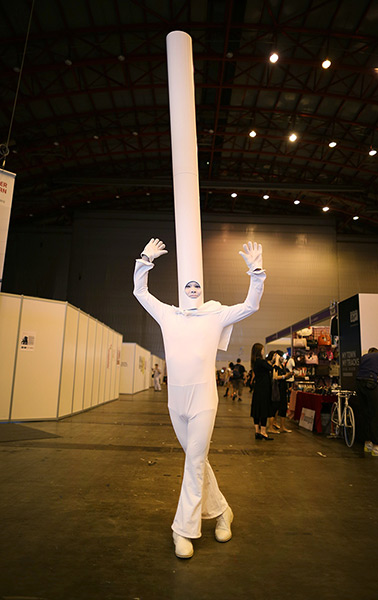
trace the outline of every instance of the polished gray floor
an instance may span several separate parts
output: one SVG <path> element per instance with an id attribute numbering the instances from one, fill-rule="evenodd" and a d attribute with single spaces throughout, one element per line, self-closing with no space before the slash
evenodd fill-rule
<path id="1" fill-rule="evenodd" d="M 117 400 L 101 407 L 60 421 L 19 424 L 0 424 L 1 512 L 0 599 L 5 600 L 229 600 L 234 599 L 315 600 L 342 599 L 375 600 L 378 596 L 378 459 L 364 454 L 360 444 L 348 449 L 343 442 L 307 432 L 294 425 L 292 433 L 277 435 L 273 442 L 257 442 L 253 435 L 247 390 L 243 403 L 233 403 L 222 395 L 211 447 L 210 459 L 221 487 L 235 513 L 232 540 L 224 545 L 214 541 L 214 521 L 204 521 L 202 538 L 195 541 L 195 554 L 191 560 L 180 560 L 174 556 L 170 527 L 179 493 L 183 463 L 183 455 L 171 427 L 166 406 L 166 392 L 155 393 L 151 390 Z"/>

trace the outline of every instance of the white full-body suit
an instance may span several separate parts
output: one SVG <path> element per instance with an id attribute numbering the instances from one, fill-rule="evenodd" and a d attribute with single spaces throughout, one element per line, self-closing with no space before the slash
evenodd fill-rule
<path id="1" fill-rule="evenodd" d="M 184 473 L 179 501 L 172 527 L 173 531 L 186 538 L 199 538 L 201 534 L 201 518 L 207 519 L 217 517 L 227 509 L 228 504 L 218 487 L 215 476 L 207 458 L 217 410 L 218 398 L 215 375 L 216 353 L 223 335 L 230 332 L 232 324 L 244 319 L 258 310 L 266 275 L 260 266 L 247 261 L 245 255 L 241 252 L 249 267 L 250 283 L 248 293 L 244 302 L 233 306 L 223 306 L 218 302 L 210 301 L 195 309 L 186 310 L 163 303 L 148 292 L 148 273 L 155 265 L 146 258 L 138 259 L 135 266 L 134 279 L 134 294 L 141 304 L 160 325 L 164 341 L 168 384 L 168 404 L 171 420 L 178 439 L 186 455 Z"/>

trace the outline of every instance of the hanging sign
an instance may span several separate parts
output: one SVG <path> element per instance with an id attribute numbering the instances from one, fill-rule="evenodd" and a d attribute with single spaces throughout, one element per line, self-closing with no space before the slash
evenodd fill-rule
<path id="1" fill-rule="evenodd" d="M 14 182 L 16 174 L 0 169 L 0 291 L 2 282 L 4 264 L 9 225 L 10 216 L 13 196 Z"/>

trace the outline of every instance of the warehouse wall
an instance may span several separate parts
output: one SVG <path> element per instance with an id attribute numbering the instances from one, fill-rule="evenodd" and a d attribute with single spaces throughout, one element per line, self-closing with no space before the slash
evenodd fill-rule
<path id="1" fill-rule="evenodd" d="M 232 360 L 239 356 L 247 362 L 252 342 L 264 340 L 266 336 L 327 306 L 333 300 L 342 300 L 356 293 L 378 293 L 378 241 L 365 238 L 337 238 L 332 221 L 323 219 L 307 221 L 272 218 L 246 219 L 220 219 L 203 217 L 204 299 L 216 299 L 227 305 L 244 300 L 248 285 L 245 263 L 237 253 L 248 239 L 262 242 L 264 251 L 264 265 L 268 275 L 260 310 L 255 315 L 235 326 L 228 353 L 219 352 L 219 360 Z M 166 242 L 169 254 L 159 259 L 150 275 L 150 290 L 161 300 L 170 304 L 177 304 L 177 285 L 174 228 L 173 219 L 164 215 L 147 219 L 142 216 L 95 213 L 91 215 L 77 215 L 71 235 L 57 229 L 54 234 L 36 230 L 11 231 L 6 259 L 3 291 L 67 300 L 123 334 L 124 341 L 135 342 L 159 356 L 164 356 L 160 329 L 132 296 L 132 276 L 135 259 L 151 237 L 158 237 Z"/>

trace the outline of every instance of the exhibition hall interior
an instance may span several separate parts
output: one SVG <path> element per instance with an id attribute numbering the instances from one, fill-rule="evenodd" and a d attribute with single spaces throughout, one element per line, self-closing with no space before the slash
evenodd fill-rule
<path id="1" fill-rule="evenodd" d="M 378 517 L 378 0 L 18 0 L 2 3 L 0 53 L 3 74 L 0 99 L 0 540 L 0 600 L 303 600 L 374 599 L 377 593 L 376 556 Z"/>

